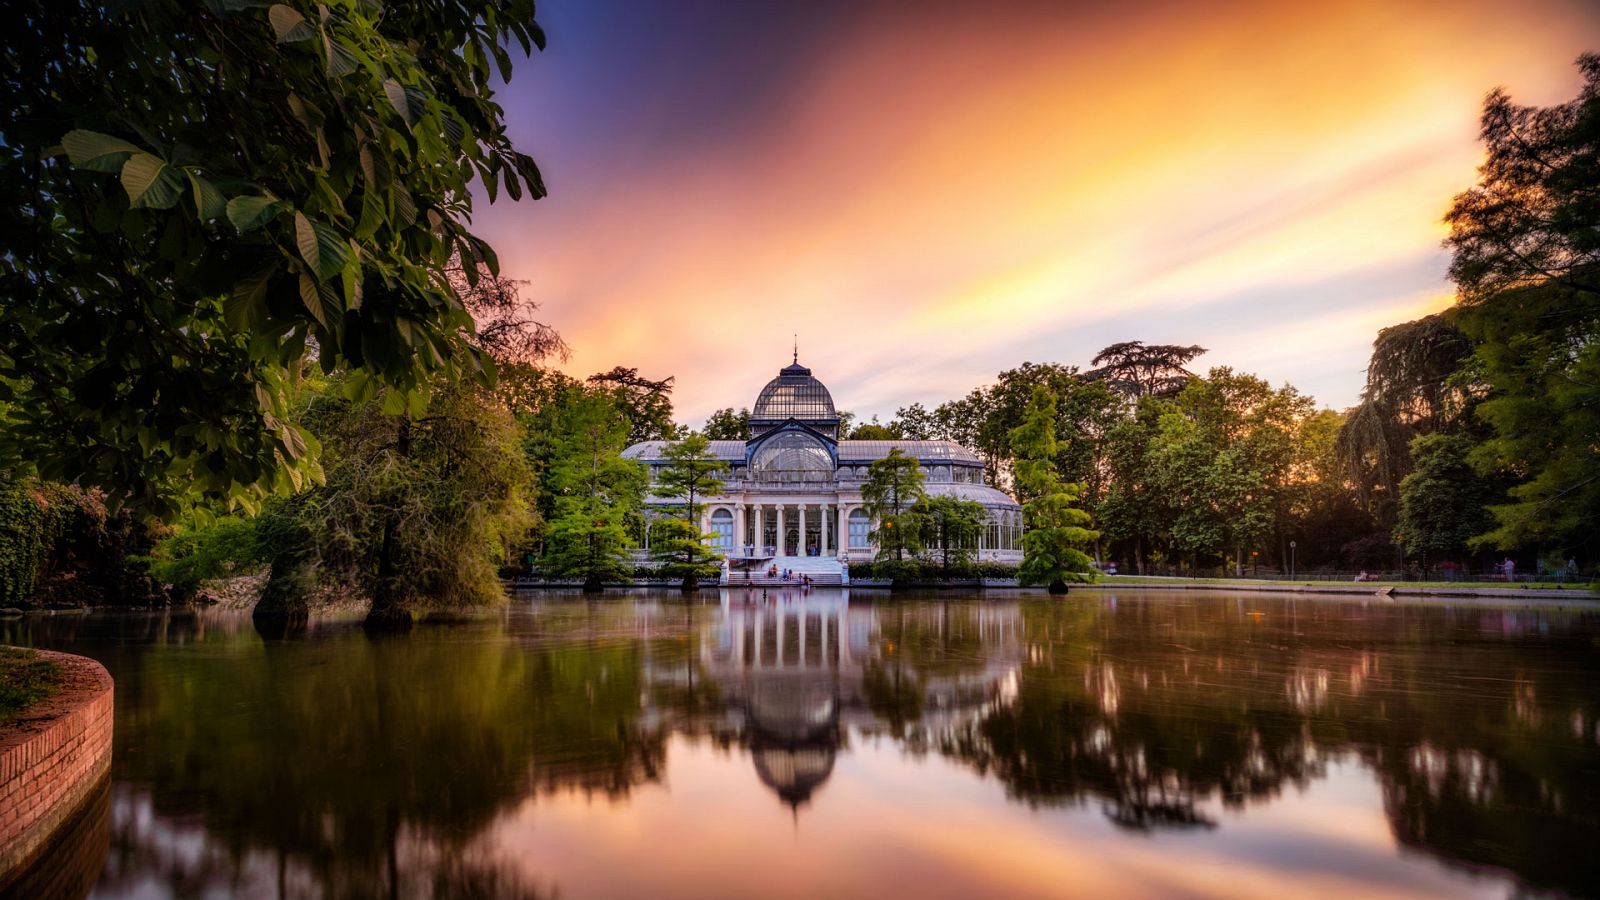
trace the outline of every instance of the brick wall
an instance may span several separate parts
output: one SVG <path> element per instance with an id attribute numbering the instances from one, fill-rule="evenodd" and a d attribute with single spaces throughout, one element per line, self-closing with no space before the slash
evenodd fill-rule
<path id="1" fill-rule="evenodd" d="M 101 664 L 82 657 L 39 650 L 62 667 L 65 677 L 58 693 L 26 713 L 23 721 L 0 730 L 0 891 L 23 872 L 31 862 L 50 849 L 52 841 L 101 791 L 110 769 L 113 732 L 113 682 Z"/>

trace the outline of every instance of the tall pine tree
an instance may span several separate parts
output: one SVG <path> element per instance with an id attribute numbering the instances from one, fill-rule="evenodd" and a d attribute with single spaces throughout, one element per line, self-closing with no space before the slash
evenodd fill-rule
<path id="1" fill-rule="evenodd" d="M 1051 593 L 1066 593 L 1068 582 L 1092 582 L 1091 560 L 1080 548 L 1092 543 L 1099 534 L 1086 528 L 1091 516 L 1076 505 L 1084 489 L 1082 484 L 1062 483 L 1056 469 L 1057 440 L 1055 435 L 1056 397 L 1042 386 L 1035 389 L 1024 411 L 1023 423 L 1010 433 L 1015 462 L 1018 493 L 1024 504 L 1024 559 L 1018 573 L 1019 583 L 1026 585 L 1047 585 Z"/>

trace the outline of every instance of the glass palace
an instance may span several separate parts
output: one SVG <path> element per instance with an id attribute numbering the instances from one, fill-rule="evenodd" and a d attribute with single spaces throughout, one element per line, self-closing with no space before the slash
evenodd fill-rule
<path id="1" fill-rule="evenodd" d="M 978 557 L 983 560 L 1020 561 L 1021 510 L 1008 494 L 985 484 L 982 458 L 956 442 L 936 440 L 840 440 L 840 419 L 827 388 L 796 360 L 762 389 L 750 413 L 748 439 L 711 441 L 710 454 L 728 464 L 722 493 L 708 498 L 701 525 L 735 569 L 786 568 L 826 583 L 846 570 L 847 563 L 873 558 L 872 525 L 860 494 L 871 464 L 896 448 L 919 461 L 927 494 L 976 501 L 986 509 L 986 526 L 981 535 Z M 653 473 L 666 462 L 663 452 L 670 442 L 652 441 L 630 446 L 623 454 L 648 465 Z M 651 497 L 648 504 L 657 508 L 670 504 L 673 498 Z"/>

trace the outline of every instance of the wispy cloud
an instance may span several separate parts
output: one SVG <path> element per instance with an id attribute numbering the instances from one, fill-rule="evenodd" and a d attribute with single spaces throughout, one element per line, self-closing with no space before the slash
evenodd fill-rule
<path id="1" fill-rule="evenodd" d="M 622 363 L 677 377 L 679 412 L 693 420 L 722 405 L 743 405 L 786 358 L 792 334 L 842 406 L 867 414 L 955 396 L 1026 358 L 1084 364 L 1101 345 L 1131 338 L 1212 346 L 1206 364 L 1230 364 L 1303 387 L 1334 407 L 1354 401 L 1375 327 L 1438 308 L 1448 297 L 1440 217 L 1451 197 L 1474 179 L 1477 111 L 1484 92 L 1500 83 L 1528 102 L 1557 102 L 1577 88 L 1571 60 L 1600 41 L 1600 22 L 1578 4 L 1548 0 L 1508 16 L 1500 4 L 1154 4 L 1120 8 L 1026 3 L 947 8 L 926 16 L 915 5 L 821 5 L 811 18 L 700 4 L 664 23 L 659 13 L 555 4 L 547 19 L 554 47 L 504 97 L 517 131 L 545 165 L 553 196 L 538 203 L 486 208 L 477 223 L 575 348 L 571 368 L 580 375 Z"/>

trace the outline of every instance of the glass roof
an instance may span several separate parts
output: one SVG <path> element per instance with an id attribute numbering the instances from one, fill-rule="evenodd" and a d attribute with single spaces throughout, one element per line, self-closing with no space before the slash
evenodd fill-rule
<path id="1" fill-rule="evenodd" d="M 779 375 L 762 389 L 751 412 L 752 421 L 780 421 L 791 418 L 803 421 L 835 421 L 838 417 L 830 394 L 824 385 L 813 376 L 810 369 L 796 363 L 781 369 Z"/>
<path id="2" fill-rule="evenodd" d="M 981 459 L 973 452 L 953 442 L 944 441 L 888 440 L 846 440 L 838 443 L 838 456 L 841 461 L 877 460 L 887 457 L 892 449 L 899 448 L 906 455 L 926 462 L 943 461 L 962 463 L 981 464 Z"/>
<path id="3" fill-rule="evenodd" d="M 709 455 L 717 460 L 743 462 L 745 455 L 745 441 L 714 440 L 709 442 Z M 625 458 L 644 460 L 658 460 L 664 458 L 664 449 L 674 442 L 664 441 L 647 441 L 630 446 L 620 454 Z"/>

